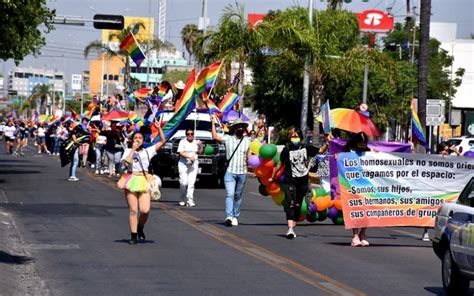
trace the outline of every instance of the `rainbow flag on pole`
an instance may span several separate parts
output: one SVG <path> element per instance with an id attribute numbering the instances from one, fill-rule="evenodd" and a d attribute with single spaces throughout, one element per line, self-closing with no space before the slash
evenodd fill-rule
<path id="1" fill-rule="evenodd" d="M 230 92 L 228 92 L 224 97 L 220 104 L 219 105 L 219 110 L 223 113 L 225 113 L 231 110 L 234 104 L 235 105 L 239 100 L 240 96 L 234 93 Z"/>
<path id="2" fill-rule="evenodd" d="M 120 47 L 120 49 L 123 50 L 127 51 L 134 62 L 137 66 L 138 67 L 140 67 L 140 65 L 143 61 L 145 58 L 145 56 L 140 47 L 133 33 L 131 33 L 121 42 Z"/>
<path id="3" fill-rule="evenodd" d="M 427 149 L 429 149 L 429 145 L 427 143 L 424 131 L 422 127 L 418 116 L 416 110 L 413 97 L 411 99 L 411 117 L 412 137 L 412 142 L 413 142 L 417 141 Z"/>
<path id="4" fill-rule="evenodd" d="M 196 73 L 196 69 L 194 68 L 190 74 L 190 75 L 186 83 L 180 98 L 176 101 L 175 106 L 175 110 L 173 112 L 178 113 L 180 109 L 184 106 L 191 100 L 195 100 L 195 93 Z"/>
<path id="5" fill-rule="evenodd" d="M 211 91 L 217 79 L 220 69 L 222 65 L 222 61 L 218 61 L 203 69 L 199 74 L 196 80 L 195 89 L 196 87 L 196 92 L 201 99 L 205 102 L 207 101 Z"/>

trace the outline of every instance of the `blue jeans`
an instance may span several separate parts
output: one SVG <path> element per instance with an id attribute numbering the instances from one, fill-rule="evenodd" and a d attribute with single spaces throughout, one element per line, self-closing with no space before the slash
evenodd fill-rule
<path id="1" fill-rule="evenodd" d="M 76 177 L 76 172 L 79 162 L 79 148 L 76 148 L 74 152 L 73 157 L 71 162 L 70 173 L 70 177 Z"/>
<path id="2" fill-rule="evenodd" d="M 60 151 L 60 148 L 62 143 L 62 139 L 59 137 L 55 137 L 54 146 L 53 153 L 58 153 L 59 155 Z"/>
<path id="3" fill-rule="evenodd" d="M 102 144 L 96 144 L 95 146 L 96 164 L 96 170 L 101 170 L 103 166 L 103 158 L 105 146 Z"/>
<path id="4" fill-rule="evenodd" d="M 240 216 L 240 212 L 242 201 L 242 194 L 246 179 L 246 174 L 235 174 L 228 172 L 225 173 L 224 180 L 226 191 L 226 197 L 225 201 L 226 207 L 226 217 L 233 217 L 237 218 Z"/>

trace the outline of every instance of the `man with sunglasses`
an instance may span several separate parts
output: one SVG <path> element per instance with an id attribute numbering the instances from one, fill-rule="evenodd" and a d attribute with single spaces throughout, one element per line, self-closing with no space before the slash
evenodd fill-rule
<path id="1" fill-rule="evenodd" d="M 179 153 L 180 157 L 178 165 L 180 188 L 180 199 L 179 205 L 182 206 L 195 207 L 196 205 L 194 201 L 194 185 L 196 180 L 198 169 L 198 154 L 202 153 L 203 147 L 201 141 L 194 139 L 194 130 L 189 128 L 185 130 L 186 137 L 179 142 L 177 153 Z"/>
<path id="2" fill-rule="evenodd" d="M 248 124 L 239 118 L 234 121 L 230 128 L 230 134 L 222 136 L 217 134 L 214 122 L 211 125 L 212 138 L 219 143 L 224 143 L 226 147 L 226 156 L 228 164 L 224 178 L 224 182 L 226 190 L 226 197 L 225 201 L 226 209 L 226 215 L 225 224 L 228 226 L 237 226 L 242 202 L 242 194 L 246 179 L 247 173 L 247 160 L 251 155 L 249 148 L 250 140 L 245 134 Z"/>

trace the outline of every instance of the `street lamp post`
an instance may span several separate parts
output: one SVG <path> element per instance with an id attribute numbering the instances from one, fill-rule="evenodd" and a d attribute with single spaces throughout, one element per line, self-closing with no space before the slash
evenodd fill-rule
<path id="1" fill-rule="evenodd" d="M 308 107 L 309 97 L 309 72 L 308 72 L 310 64 L 310 57 L 308 53 L 305 63 L 304 67 L 303 88 L 302 104 L 301 111 L 301 132 L 306 140 L 307 126 Z M 309 24 L 312 27 L 313 9 L 313 0 L 309 0 L 308 10 Z"/>

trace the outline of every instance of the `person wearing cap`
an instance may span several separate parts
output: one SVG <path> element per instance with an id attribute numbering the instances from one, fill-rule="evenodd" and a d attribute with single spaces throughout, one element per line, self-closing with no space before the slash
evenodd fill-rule
<path id="1" fill-rule="evenodd" d="M 247 160 L 251 155 L 249 148 L 250 140 L 245 134 L 248 124 L 239 118 L 234 121 L 230 128 L 230 134 L 222 136 L 217 134 L 213 119 L 213 124 L 211 124 L 211 128 L 212 138 L 219 143 L 224 143 L 226 147 L 227 168 L 225 173 L 224 180 L 226 191 L 225 205 L 226 207 L 226 215 L 225 224 L 228 226 L 237 226 L 241 208 L 242 200 L 242 193 L 246 181 L 247 171 Z"/>

